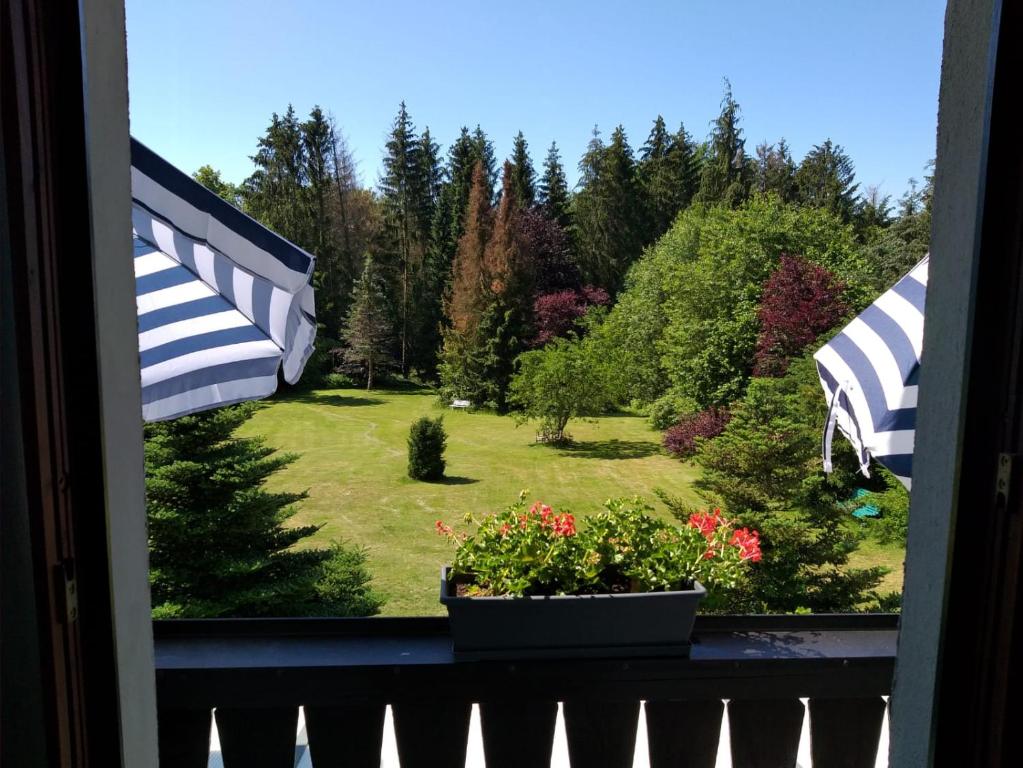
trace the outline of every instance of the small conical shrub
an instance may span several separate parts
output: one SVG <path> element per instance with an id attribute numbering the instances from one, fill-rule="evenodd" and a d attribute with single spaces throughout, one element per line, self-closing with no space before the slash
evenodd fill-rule
<path id="1" fill-rule="evenodd" d="M 408 476 L 417 480 L 437 481 L 443 478 L 445 466 L 443 455 L 446 445 L 446 434 L 444 429 L 442 415 L 433 420 L 425 416 L 412 423 L 408 440 Z"/>

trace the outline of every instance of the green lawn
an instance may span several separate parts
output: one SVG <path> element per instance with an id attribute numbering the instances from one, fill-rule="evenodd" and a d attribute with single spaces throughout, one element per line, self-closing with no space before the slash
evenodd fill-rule
<path id="1" fill-rule="evenodd" d="M 697 503 L 691 484 L 698 470 L 666 456 L 660 449 L 660 437 L 643 418 L 627 415 L 604 417 L 592 422 L 573 421 L 568 428 L 576 443 L 570 450 L 535 444 L 535 429 L 529 425 L 517 426 L 512 418 L 440 408 L 432 391 L 371 391 L 343 389 L 292 395 L 266 403 L 243 428 L 242 434 L 265 436 L 271 446 L 301 454 L 298 460 L 271 480 L 271 488 L 310 491 L 293 521 L 323 525 L 316 537 L 319 541 L 341 538 L 367 547 L 375 585 L 388 598 L 385 615 L 439 614 L 439 567 L 449 559 L 450 545 L 433 531 L 436 519 L 457 524 L 465 512 L 489 513 L 510 504 L 522 489 L 552 505 L 582 515 L 596 511 L 607 497 L 640 495 L 655 503 L 652 490 L 658 487 Z M 420 416 L 444 413 L 448 437 L 446 483 L 415 482 L 406 476 L 406 440 L 410 423 Z"/>

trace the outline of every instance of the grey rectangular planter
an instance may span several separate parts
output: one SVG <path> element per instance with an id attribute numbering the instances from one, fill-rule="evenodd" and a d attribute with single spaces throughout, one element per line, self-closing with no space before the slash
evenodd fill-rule
<path id="1" fill-rule="evenodd" d="M 706 594 L 706 589 L 696 581 L 693 589 L 684 591 L 523 597 L 459 597 L 456 592 L 456 585 L 448 580 L 449 567 L 441 569 L 441 602 L 447 607 L 456 659 L 554 658 L 626 656 L 687 656 L 698 603 Z"/>

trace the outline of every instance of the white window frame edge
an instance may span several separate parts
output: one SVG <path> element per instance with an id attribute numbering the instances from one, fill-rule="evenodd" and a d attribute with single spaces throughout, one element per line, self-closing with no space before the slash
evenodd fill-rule
<path id="1" fill-rule="evenodd" d="M 148 571 L 140 381 L 131 232 L 130 154 L 125 13 L 123 0 L 81 0 L 81 11 L 85 114 L 99 379 L 101 435 L 114 643 L 116 658 L 121 756 L 122 766 L 154 766 L 158 765 L 155 672 Z"/>
<path id="2" fill-rule="evenodd" d="M 992 88 L 1001 0 L 949 0 L 946 12 L 939 105 L 930 268 L 925 316 L 924 361 L 921 371 L 902 615 L 893 692 L 889 764 L 897 767 L 933 765 L 942 629 L 944 624 L 952 549 L 951 538 L 957 507 L 982 220 Z"/>

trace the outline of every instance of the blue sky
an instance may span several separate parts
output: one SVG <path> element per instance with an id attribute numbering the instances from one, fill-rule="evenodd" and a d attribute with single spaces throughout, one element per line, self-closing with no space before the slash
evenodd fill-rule
<path id="1" fill-rule="evenodd" d="M 358 161 L 364 183 L 376 183 L 386 134 L 402 99 L 419 129 L 427 126 L 445 150 L 463 124 L 481 124 L 494 141 L 499 159 L 509 154 L 513 135 L 522 129 L 538 167 L 551 141 L 557 140 L 572 184 L 576 165 L 595 123 L 605 136 L 622 123 L 634 148 L 641 146 L 657 113 L 675 128 L 681 120 L 696 137 L 704 138 L 718 109 L 726 76 L 741 106 L 748 151 L 761 141 L 786 137 L 797 160 L 814 144 L 831 137 L 853 157 L 860 186 L 877 185 L 896 199 L 934 154 L 944 3 L 939 0 L 811 2 L 731 2 L 557 0 L 493 3 L 440 0 L 354 2 L 178 0 L 172 3 L 126 0 L 132 134 L 186 172 L 208 162 L 236 183 L 251 173 L 250 157 L 273 112 L 283 112 L 291 102 L 302 117 L 316 104 L 333 113 Z"/>

